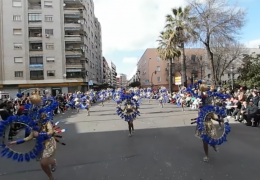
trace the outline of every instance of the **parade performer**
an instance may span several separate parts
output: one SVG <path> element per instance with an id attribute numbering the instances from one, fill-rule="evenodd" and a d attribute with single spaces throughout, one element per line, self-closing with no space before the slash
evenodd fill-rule
<path id="1" fill-rule="evenodd" d="M 56 170 L 57 166 L 56 160 L 53 157 L 55 153 L 56 149 L 56 143 L 59 142 L 58 138 L 63 138 L 59 134 L 66 131 L 66 129 L 60 129 L 60 127 L 56 127 L 59 121 L 54 124 L 52 121 L 52 111 L 59 106 L 55 100 L 51 98 L 45 97 L 41 97 L 39 94 L 39 90 L 35 90 L 35 92 L 29 97 L 31 104 L 24 105 L 27 112 L 26 115 L 15 116 L 11 116 L 6 120 L 0 122 L 0 136 L 3 136 L 8 127 L 13 124 L 20 124 L 26 127 L 25 129 L 28 136 L 24 138 L 19 140 L 6 143 L 4 139 L 0 147 L 4 149 L 1 151 L 1 155 L 6 157 L 15 161 L 21 162 L 26 161 L 28 162 L 33 159 L 40 159 L 40 163 L 43 170 L 49 178 L 49 180 L 54 180 L 52 173 Z M 19 152 L 12 150 L 12 145 L 25 143 L 33 139 L 36 139 L 36 145 L 27 153 Z M 18 92 L 17 97 L 21 98 L 23 95 Z M 60 143 L 64 145 L 64 143 Z"/>
<path id="2" fill-rule="evenodd" d="M 161 87 L 157 96 L 157 100 L 159 101 L 159 104 L 163 109 L 164 103 L 165 105 L 168 99 L 167 94 L 167 89 L 165 87 Z"/>
<path id="3" fill-rule="evenodd" d="M 117 88 L 112 96 L 112 99 L 118 104 L 116 105 L 120 107 L 122 102 L 120 97 L 122 97 L 120 96 L 124 93 L 123 92 L 121 88 L 118 88 L 118 90 Z"/>
<path id="4" fill-rule="evenodd" d="M 152 88 L 147 88 L 146 95 L 145 97 L 149 100 L 149 104 L 150 102 L 153 97 Z"/>
<path id="5" fill-rule="evenodd" d="M 138 111 L 139 105 L 138 101 L 137 100 L 133 98 L 135 94 L 128 91 L 125 92 L 127 93 L 121 95 L 120 100 L 121 98 L 121 102 L 124 102 L 124 106 L 123 110 L 122 108 L 118 106 L 116 111 L 119 116 L 127 122 L 128 122 L 129 133 L 129 137 L 131 137 L 133 135 L 134 131 L 134 127 L 133 122 L 139 114 L 140 117 L 140 112 Z"/>
<path id="6" fill-rule="evenodd" d="M 98 94 L 98 101 L 101 102 L 102 106 L 104 106 L 104 102 L 106 99 L 106 91 L 105 90 L 101 90 Z"/>
<path id="7" fill-rule="evenodd" d="M 224 118 L 226 118 L 226 110 L 224 102 L 229 96 L 223 94 L 219 92 L 213 87 L 209 89 L 206 85 L 201 82 L 203 81 L 198 81 L 198 82 L 186 89 L 186 91 L 190 93 L 195 97 L 201 99 L 202 104 L 199 108 L 199 112 L 197 118 L 192 119 L 192 124 L 197 123 L 195 134 L 195 136 L 201 139 L 203 143 L 203 145 L 205 156 L 203 159 L 204 163 L 209 161 L 208 149 L 208 145 L 213 146 L 214 151 L 218 151 L 217 145 L 221 145 L 222 143 L 226 141 L 227 136 L 230 131 L 230 127 L 228 121 Z M 224 131 L 220 137 L 217 136 L 217 131 L 213 121 L 217 121 L 219 125 L 224 125 Z M 200 90 L 201 94 L 200 96 L 195 92 L 194 88 Z"/>

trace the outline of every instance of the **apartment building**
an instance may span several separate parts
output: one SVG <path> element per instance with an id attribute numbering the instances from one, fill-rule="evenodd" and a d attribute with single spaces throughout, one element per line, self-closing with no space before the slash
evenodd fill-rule
<path id="1" fill-rule="evenodd" d="M 141 87 L 150 87 L 152 84 L 154 88 L 159 88 L 157 87 L 163 86 L 167 88 L 169 87 L 169 63 L 161 59 L 158 54 L 157 49 L 153 48 L 148 48 L 144 53 L 140 59 L 137 64 L 137 72 L 135 75 L 135 79 L 139 80 L 141 84 Z M 188 83 L 189 84 L 196 79 L 202 77 L 204 74 L 205 65 L 204 63 L 205 57 L 205 53 L 204 49 L 185 49 L 186 60 L 187 68 L 187 73 L 186 71 Z M 172 61 L 172 67 L 173 89 L 176 90 L 178 89 L 178 85 L 174 82 L 175 77 L 181 76 L 181 58 L 177 58 Z"/>
<path id="2" fill-rule="evenodd" d="M 104 56 L 103 59 L 103 84 L 107 84 L 107 85 L 111 86 L 111 70 L 106 59 L 105 58 Z"/>
<path id="3" fill-rule="evenodd" d="M 94 14 L 94 5 L 93 0 L 0 0 L 0 66 L 1 70 L 0 75 L 0 86 L 1 90 L 8 91 L 11 95 L 29 88 L 41 87 L 49 89 L 54 95 L 58 92 L 73 92 L 77 90 L 86 90 L 88 81 L 92 80 L 95 86 L 101 84 L 103 80 L 103 72 L 101 26 Z"/>
<path id="4" fill-rule="evenodd" d="M 111 86 L 116 87 L 117 83 L 116 79 L 117 75 L 116 66 L 112 61 L 111 63 Z"/>
<path id="5" fill-rule="evenodd" d="M 128 86 L 127 75 L 126 74 L 120 73 L 119 76 L 119 80 L 118 84 L 119 82 L 119 87 L 124 88 L 126 88 Z"/>

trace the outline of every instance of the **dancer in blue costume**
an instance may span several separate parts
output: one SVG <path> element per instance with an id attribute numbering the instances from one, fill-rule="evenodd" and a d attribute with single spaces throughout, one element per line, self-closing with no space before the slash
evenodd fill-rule
<path id="1" fill-rule="evenodd" d="M 157 99 L 159 102 L 159 104 L 163 109 L 164 103 L 165 105 L 168 99 L 167 93 L 167 89 L 165 87 L 161 87 L 158 94 L 157 95 Z"/>
<path id="2" fill-rule="evenodd" d="M 66 129 L 60 129 L 59 127 L 55 128 L 59 122 L 54 124 L 52 121 L 52 114 L 53 110 L 57 108 L 58 104 L 54 98 L 48 97 L 41 97 L 37 88 L 34 93 L 30 97 L 30 104 L 25 104 L 25 109 L 27 110 L 26 115 L 16 116 L 11 116 L 6 120 L 0 122 L 0 136 L 2 136 L 9 126 L 15 123 L 21 124 L 27 127 L 26 130 L 29 135 L 25 138 L 19 140 L 6 143 L 4 139 L 0 147 L 4 149 L 1 151 L 1 155 L 6 157 L 15 161 L 21 162 L 25 161 L 29 162 L 30 160 L 39 158 L 42 169 L 46 174 L 49 178 L 49 180 L 54 180 L 52 173 L 56 170 L 57 166 L 56 161 L 53 157 L 56 151 L 56 142 L 61 142 L 56 138 L 63 138 L 58 134 L 66 131 Z M 29 152 L 25 153 L 19 152 L 14 151 L 11 147 L 13 145 L 18 145 L 27 142 L 35 138 L 36 140 L 36 144 L 33 149 Z M 20 92 L 17 95 L 18 98 L 22 98 L 23 96 Z M 65 145 L 64 143 L 61 144 Z"/>
<path id="3" fill-rule="evenodd" d="M 121 97 L 121 96 L 123 93 L 122 89 L 121 88 L 117 88 L 119 89 L 116 89 L 112 96 L 112 99 L 118 104 L 116 105 L 120 107 L 122 102 Z"/>
<path id="4" fill-rule="evenodd" d="M 101 104 L 104 108 L 104 101 L 106 100 L 106 96 L 107 94 L 105 90 L 101 90 L 98 94 L 98 101 L 102 103 Z"/>
<path id="5" fill-rule="evenodd" d="M 203 159 L 204 163 L 209 161 L 208 148 L 209 144 L 217 153 L 218 149 L 217 146 L 222 144 L 223 142 L 227 141 L 227 136 L 230 131 L 230 127 L 228 121 L 226 120 L 226 116 L 225 100 L 230 97 L 221 93 L 217 91 L 214 87 L 208 88 L 207 85 L 203 84 L 202 81 L 198 81 L 198 82 L 186 89 L 186 91 L 190 93 L 195 97 L 201 99 L 203 105 L 199 109 L 198 117 L 193 119 L 191 124 L 197 123 L 195 134 L 195 136 L 201 139 L 203 143 L 203 145 L 205 156 Z M 213 123 L 213 121 L 218 122 L 219 126 L 223 125 L 224 129 L 222 135 L 218 137 L 217 129 Z M 194 89 L 200 89 L 201 95 L 196 94 Z"/>
<path id="6" fill-rule="evenodd" d="M 149 104 L 150 102 L 153 97 L 153 95 L 152 88 L 147 88 L 146 92 L 146 96 L 145 97 L 149 100 Z"/>
<path id="7" fill-rule="evenodd" d="M 124 107 L 122 110 L 122 108 L 118 106 L 116 111 L 119 116 L 127 122 L 128 122 L 129 133 L 129 137 L 131 137 L 133 135 L 134 131 L 134 127 L 133 122 L 139 114 L 140 117 L 140 112 L 138 111 L 139 105 L 138 101 L 133 98 L 135 94 L 128 91 L 125 92 L 127 93 L 121 95 L 120 100 L 121 98 L 121 102 L 126 102 L 124 103 Z"/>

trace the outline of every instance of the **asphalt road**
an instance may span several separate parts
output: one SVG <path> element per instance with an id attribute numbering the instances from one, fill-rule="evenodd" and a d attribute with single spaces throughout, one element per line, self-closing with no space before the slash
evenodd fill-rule
<path id="1" fill-rule="evenodd" d="M 247 127 L 241 124 L 231 123 L 232 130 L 228 137 L 228 141 L 220 146 L 220 152 L 216 153 L 210 148 L 210 161 L 206 163 L 202 161 L 204 155 L 201 141 L 194 136 L 195 127 L 190 125 L 190 119 L 196 117 L 196 112 L 187 110 L 183 113 L 180 108 L 170 104 L 166 104 L 165 108 L 160 108 L 156 102 L 143 102 L 140 110 L 142 114 L 134 123 L 136 131 L 133 137 L 128 137 L 127 124 L 115 114 L 115 102 L 106 102 L 104 107 L 98 105 L 91 108 L 90 117 L 83 110 L 78 114 L 71 110 L 57 116 L 55 120 L 63 120 L 59 125 L 63 128 L 69 128 L 68 132 L 63 133 L 64 139 L 66 146 L 58 146 L 56 157 L 58 164 L 58 168 L 54 176 L 59 180 L 161 180 L 165 179 L 180 180 L 259 180 L 260 176 L 260 128 Z M 27 163 L 20 163 L 14 162 L 6 158 L 0 158 L 0 180 L 47 180 L 46 176 L 41 170 L 38 162 L 34 161 Z"/>

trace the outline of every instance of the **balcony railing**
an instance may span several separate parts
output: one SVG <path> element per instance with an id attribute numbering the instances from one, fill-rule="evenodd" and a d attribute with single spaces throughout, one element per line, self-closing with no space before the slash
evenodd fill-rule
<path id="1" fill-rule="evenodd" d="M 28 5 L 28 9 L 31 10 L 40 10 L 42 8 L 41 5 Z"/>
<path id="2" fill-rule="evenodd" d="M 66 65 L 66 67 L 71 68 L 82 68 L 83 66 L 83 64 L 79 62 L 67 62 Z"/>
<path id="3" fill-rule="evenodd" d="M 44 80 L 44 76 L 32 76 L 31 75 L 30 80 Z"/>

